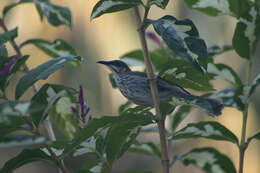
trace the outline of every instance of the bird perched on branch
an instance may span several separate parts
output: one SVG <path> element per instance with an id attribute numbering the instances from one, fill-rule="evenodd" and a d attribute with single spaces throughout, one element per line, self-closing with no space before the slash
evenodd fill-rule
<path id="1" fill-rule="evenodd" d="M 133 71 L 129 68 L 127 64 L 122 61 L 118 60 L 111 61 L 98 61 L 98 63 L 105 65 L 113 72 L 114 78 L 118 88 L 125 97 L 134 103 L 138 105 L 147 106 L 153 106 L 153 101 L 148 77 L 147 77 L 146 73 L 142 72 Z M 170 82 L 159 77 L 157 77 L 156 83 L 157 85 L 159 101 L 166 101 L 170 99 L 188 104 L 195 105 L 204 108 L 206 112 L 215 115 L 220 115 L 222 110 L 224 106 L 219 101 L 198 96 L 195 96 L 191 94 L 179 85 Z"/>

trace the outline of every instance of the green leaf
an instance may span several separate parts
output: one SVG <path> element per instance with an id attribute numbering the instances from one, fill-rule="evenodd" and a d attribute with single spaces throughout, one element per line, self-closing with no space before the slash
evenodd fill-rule
<path id="1" fill-rule="evenodd" d="M 190 63 L 195 67 L 201 71 L 205 71 L 206 67 L 206 61 L 208 57 L 207 48 L 207 47 L 204 40 L 200 37 L 197 29 L 192 21 L 188 19 L 180 20 L 179 20 L 172 16 L 167 15 L 157 20 L 149 20 L 150 22 L 153 26 L 155 30 L 162 38 L 170 49 L 174 51 L 178 56 L 182 58 L 186 61 Z"/>
<path id="2" fill-rule="evenodd" d="M 36 82 L 39 80 L 43 80 L 47 78 L 48 76 L 64 66 L 67 62 L 72 61 L 79 58 L 76 56 L 68 56 L 66 57 L 61 57 L 50 60 L 27 72 L 19 81 L 16 87 L 15 96 L 16 99 L 19 99 L 26 90 Z"/>
<path id="3" fill-rule="evenodd" d="M 0 34 L 0 45 L 7 43 L 6 42 L 14 40 L 17 36 L 18 34 L 18 29 L 16 26 L 16 28 L 4 33 Z"/>
<path id="4" fill-rule="evenodd" d="M 31 110 L 29 109 L 31 104 L 31 102 L 25 101 L 9 101 L 0 104 L 0 108 L 1 118 L 2 116 L 3 120 L 7 120 L 3 117 L 6 116 L 25 116 L 33 110 Z"/>
<path id="5" fill-rule="evenodd" d="M 101 161 L 97 160 L 88 160 L 83 166 L 81 169 L 76 172 L 77 173 L 106 173 L 104 172 L 103 171 L 103 167 Z"/>
<path id="6" fill-rule="evenodd" d="M 206 122 L 192 123 L 188 124 L 187 126 L 180 130 L 174 133 L 170 138 L 171 139 L 176 139 L 195 138 L 205 138 L 209 139 L 218 140 L 228 141 L 233 143 L 238 144 L 238 140 L 236 136 L 229 130 L 218 122 L 208 121 L 210 122 Z"/>
<path id="7" fill-rule="evenodd" d="M 72 88 L 66 87 L 61 85 L 47 84 L 46 84 L 41 87 L 41 88 L 37 93 L 31 100 L 32 102 L 32 106 L 31 104 L 30 109 L 35 110 L 33 109 L 38 109 L 38 110 L 31 113 L 30 116 L 37 128 L 43 120 L 47 117 L 47 114 L 50 109 L 55 106 L 55 105 L 59 99 L 65 96 L 69 96 L 75 94 L 77 91 Z M 71 127 L 70 125 L 68 128 Z M 68 109 L 69 108 L 65 109 L 68 110 Z M 56 117 L 57 119 L 59 118 L 57 117 Z M 70 123 L 69 121 L 68 124 Z"/>
<path id="8" fill-rule="evenodd" d="M 180 106 L 177 110 L 177 112 L 176 110 L 172 116 L 171 114 L 171 130 L 174 132 L 177 128 L 180 123 L 186 118 L 191 111 L 192 107 L 189 105 L 184 105 Z"/>
<path id="9" fill-rule="evenodd" d="M 163 9 L 165 9 L 169 1 L 170 0 L 150 0 L 148 5 L 150 6 L 155 5 Z"/>
<path id="10" fill-rule="evenodd" d="M 208 98 L 220 100 L 224 105 L 224 106 L 233 107 L 241 111 L 244 110 L 245 106 L 243 102 L 241 101 L 240 96 L 242 95 L 243 89 L 240 87 L 229 87 L 231 88 L 226 88 L 222 90 L 216 92 L 214 93 L 204 95 L 208 97 Z"/>
<path id="11" fill-rule="evenodd" d="M 121 56 L 120 55 L 120 59 L 126 63 L 130 66 L 145 66 L 144 58 L 143 55 L 142 50 L 138 49 L 139 50 L 134 50 L 127 53 Z M 169 55 L 165 53 L 165 51 L 161 49 L 157 49 L 155 50 L 148 53 L 150 53 L 150 57 L 152 61 L 153 66 L 154 66 L 156 71 L 160 71 L 162 70 L 164 65 L 168 62 L 169 58 Z"/>
<path id="12" fill-rule="evenodd" d="M 234 16 L 238 9 L 239 3 L 238 1 L 228 0 L 213 1 L 201 0 L 185 0 L 185 2 L 188 6 L 190 8 L 196 9 L 206 14 L 211 16 L 224 15 L 229 15 Z"/>
<path id="13" fill-rule="evenodd" d="M 35 46 L 44 52 L 51 57 L 55 58 L 57 57 L 72 56 L 76 56 L 77 54 L 74 48 L 63 40 L 61 39 L 57 39 L 51 43 L 51 42 L 45 40 L 39 39 L 30 39 L 21 44 L 20 47 L 22 47 L 26 45 L 31 44 Z M 69 63 L 74 66 L 78 66 L 80 65 L 80 61 L 73 61 Z"/>
<path id="14" fill-rule="evenodd" d="M 189 88 L 194 90 L 203 91 L 210 91 L 214 90 L 211 84 L 210 85 L 210 80 L 207 74 L 200 73 L 200 72 L 189 63 L 181 59 L 174 59 L 165 64 L 163 69 L 159 74 L 160 77 L 166 80 L 179 85 L 185 88 Z"/>
<path id="15" fill-rule="evenodd" d="M 159 104 L 159 106 L 160 112 L 163 117 L 170 114 L 171 113 L 175 110 L 175 106 L 174 106 L 171 104 L 167 102 L 163 101 L 162 100 Z"/>
<path id="16" fill-rule="evenodd" d="M 260 72 L 253 81 L 250 87 L 248 96 L 250 97 L 255 91 L 256 89 L 260 83 Z"/>
<path id="17" fill-rule="evenodd" d="M 260 132 L 256 133 L 256 134 L 252 136 L 247 139 L 247 145 L 254 139 L 260 140 Z"/>
<path id="18" fill-rule="evenodd" d="M 121 105 L 120 106 L 118 112 L 120 113 L 124 112 L 128 107 L 129 109 L 129 105 L 130 107 L 133 103 L 132 102 L 128 100 L 127 102 Z"/>
<path id="19" fill-rule="evenodd" d="M 52 161 L 52 158 L 39 149 L 24 149 L 20 154 L 6 162 L 0 171 L 0 173 L 11 173 L 16 169 L 26 164 L 37 161 Z"/>
<path id="20" fill-rule="evenodd" d="M 212 47 L 208 48 L 207 52 L 208 50 L 208 55 L 209 57 L 213 57 L 220 54 L 225 53 L 227 51 L 233 50 L 233 47 L 230 45 L 225 45 L 221 47 L 220 47 L 216 45 L 213 45 L 215 46 L 210 46 Z"/>
<path id="21" fill-rule="evenodd" d="M 239 86 L 243 84 L 242 83 L 239 77 L 235 71 L 232 68 L 225 64 L 218 64 L 208 63 L 207 68 L 207 72 L 213 75 L 214 77 L 212 78 L 217 79 L 222 79 L 227 81 L 234 85 L 235 85 Z"/>
<path id="22" fill-rule="evenodd" d="M 154 143 L 150 142 L 141 142 L 135 141 L 137 142 L 133 143 L 129 149 L 130 152 L 133 152 L 143 154 L 155 156 L 159 158 L 161 158 L 161 153 L 157 146 Z"/>
<path id="23" fill-rule="evenodd" d="M 91 14 L 91 20 L 100 16 L 107 13 L 111 13 L 120 11 L 128 9 L 142 4 L 142 1 L 140 0 L 100 0 L 94 7 Z"/>
<path id="24" fill-rule="evenodd" d="M 72 114 L 71 107 L 74 105 L 69 97 L 63 97 L 59 99 L 55 105 L 49 112 L 49 114 L 51 118 L 55 123 L 63 134 L 70 139 L 72 139 L 76 131 L 77 126 L 78 128 L 78 123 L 77 119 L 73 113 Z"/>
<path id="25" fill-rule="evenodd" d="M 250 8 L 248 8 L 247 12 L 242 15 L 239 19 L 237 23 L 235 31 L 233 37 L 232 44 L 235 50 L 240 56 L 240 57 L 248 59 L 251 57 L 254 52 L 256 47 L 256 43 L 259 38 L 260 30 L 259 32 L 260 26 L 260 16 L 258 13 L 258 11 L 255 6 L 250 6 Z"/>
<path id="26" fill-rule="evenodd" d="M 152 171 L 141 171 L 137 170 L 139 171 L 129 171 L 126 173 L 155 173 Z"/>
<path id="27" fill-rule="evenodd" d="M 38 1 L 32 0 L 20 0 L 19 2 L 11 4 L 10 5 L 5 7 L 3 11 L 3 16 L 5 16 L 10 10 L 18 5 L 25 3 L 34 3 L 40 16 L 42 22 L 42 20 L 43 16 L 47 17 L 49 23 L 53 25 L 54 26 L 65 25 L 69 27 L 70 28 L 72 27 L 71 18 L 71 13 L 69 9 L 69 8 L 62 6 L 57 5 L 52 3 L 48 0 L 36 0 Z"/>
<path id="28" fill-rule="evenodd" d="M 213 148 L 208 148 L 196 148 L 185 154 L 181 157 L 183 164 L 187 166 L 191 164 L 201 169 L 207 173 L 214 173 L 218 172 L 225 173 L 236 173 L 236 170 L 232 162 L 226 155 L 222 154 L 215 149 Z"/>
<path id="29" fill-rule="evenodd" d="M 63 155 L 66 155 L 70 153 L 80 146 L 82 142 L 83 142 L 92 136 L 99 132 L 97 131 L 106 128 L 110 126 L 118 120 L 118 117 L 112 116 L 103 116 L 105 117 L 98 118 L 94 118 L 89 121 L 87 126 L 79 132 L 80 133 L 76 136 L 74 138 L 71 142 L 67 144 L 63 153 Z"/>
<path id="30" fill-rule="evenodd" d="M 15 60 L 17 61 L 12 65 L 11 70 L 10 70 L 8 75 L 1 76 L 0 81 L 0 89 L 4 92 L 7 87 L 14 74 L 19 71 L 24 64 L 25 64 L 29 57 L 30 56 L 26 55 L 24 56 L 17 59 L 19 60 Z M 9 62 L 13 60 L 13 58 L 18 58 L 15 56 L 5 59 L 2 59 L 3 64 L 7 62 Z"/>
<path id="31" fill-rule="evenodd" d="M 2 59 L 3 58 L 7 58 L 8 56 L 8 52 L 5 44 L 4 44 L 0 46 L 0 58 Z"/>
<path id="32" fill-rule="evenodd" d="M 120 114 L 119 119 L 116 123 L 111 126 L 108 131 L 105 139 L 106 143 L 106 155 L 108 162 L 112 165 L 114 161 L 120 158 L 123 154 L 129 148 L 131 143 L 133 143 L 138 133 L 138 128 L 141 126 L 147 125 L 151 123 L 154 117 L 151 117 L 152 115 L 147 108 L 141 106 L 137 106 L 137 107 L 128 109 L 124 112 Z"/>
<path id="33" fill-rule="evenodd" d="M 0 148 L 4 148 L 19 147 L 24 147 L 29 146 L 42 144 L 47 142 L 47 138 L 46 138 L 42 136 L 36 136 L 20 135 L 17 135 L 13 136 L 9 136 L 1 137 L 0 140 Z"/>

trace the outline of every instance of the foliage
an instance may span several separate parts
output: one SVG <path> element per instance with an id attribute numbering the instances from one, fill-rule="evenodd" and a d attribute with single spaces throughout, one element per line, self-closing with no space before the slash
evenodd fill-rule
<path id="1" fill-rule="evenodd" d="M 77 69 L 83 61 L 72 46 L 62 39 L 56 38 L 52 41 L 35 38 L 25 40 L 18 46 L 15 40 L 18 36 L 19 28 L 9 29 L 5 26 L 6 14 L 17 6 L 21 6 L 25 3 L 30 3 L 35 5 L 41 21 L 46 17 L 49 23 L 54 27 L 64 25 L 72 29 L 71 14 L 69 8 L 55 4 L 49 0 L 20 0 L 3 7 L 3 18 L 0 18 L 0 27 L 4 30 L 0 35 L 0 96 L 2 100 L 0 104 L 0 148 L 8 148 L 16 146 L 21 146 L 25 147 L 33 145 L 33 149 L 25 149 L 16 156 L 7 161 L 0 170 L 1 173 L 9 173 L 26 164 L 36 161 L 46 161 L 56 164 L 62 172 L 66 172 L 62 162 L 65 157 L 75 157 L 85 154 L 95 154 L 95 159 L 84 164 L 77 172 L 86 172 L 97 173 L 112 172 L 114 163 L 127 152 L 131 152 L 153 156 L 165 162 L 164 154 L 155 143 L 139 141 L 138 135 L 145 133 L 163 133 L 169 141 L 174 142 L 179 139 L 200 138 L 230 142 L 239 148 L 240 156 L 240 166 L 239 173 L 243 172 L 243 154 L 253 139 L 260 140 L 260 131 L 245 140 L 245 128 L 250 98 L 255 92 L 260 83 L 260 73 L 252 81 L 243 82 L 240 77 L 233 68 L 225 64 L 215 62 L 215 57 L 234 49 L 238 55 L 248 61 L 249 77 L 252 64 L 252 58 L 259 40 L 260 24 L 260 1 L 239 0 L 235 1 L 231 0 L 214 1 L 202 0 L 184 0 L 188 7 L 199 11 L 209 16 L 228 15 L 236 18 L 237 22 L 232 41 L 232 45 L 225 45 L 208 47 L 205 41 L 199 34 L 199 28 L 189 19 L 178 19 L 174 16 L 168 15 L 155 19 L 147 18 L 150 8 L 154 6 L 163 9 L 167 7 L 169 0 L 99 0 L 92 10 L 91 19 L 96 19 L 102 15 L 121 11 L 132 8 L 144 7 L 145 15 L 138 30 L 144 31 L 150 24 L 156 33 L 151 32 L 146 35 L 158 45 L 158 49 L 147 52 L 140 49 L 130 51 L 118 57 L 131 67 L 136 66 L 142 66 L 144 71 L 149 71 L 146 60 L 151 62 L 159 78 L 167 82 L 177 84 L 181 89 L 186 88 L 207 93 L 201 96 L 189 96 L 184 99 L 172 98 L 158 105 L 163 117 L 157 117 L 151 112 L 152 107 L 135 106 L 129 101 L 121 105 L 116 116 L 107 115 L 93 118 L 89 114 L 90 109 L 83 96 L 83 86 L 78 90 L 66 86 L 46 83 L 39 88 L 35 82 L 44 80 L 58 70 L 69 64 Z M 195 148 L 184 154 L 178 153 L 171 162 L 171 166 L 179 159 L 185 166 L 191 164 L 208 173 L 235 173 L 236 170 L 231 160 L 224 154 L 213 148 L 205 147 L 203 148 Z M 203 121 L 195 123 L 190 123 L 181 129 L 177 128 L 195 107 L 203 108 L 207 114 L 220 115 L 224 106 L 231 107 L 243 112 L 243 118 L 242 141 L 238 142 L 238 137 L 226 127 L 216 121 Z M 29 45 L 34 46 L 53 58 L 29 70 L 25 62 L 31 57 L 22 53 L 22 48 Z M 40 127 L 51 119 L 61 130 L 67 139 L 51 141 L 40 131 Z M 10 82 L 17 72 L 24 72 L 23 76 L 18 81 L 15 91 L 15 100 L 8 98 L 5 94 Z M 229 82 L 231 86 L 215 91 L 211 81 L 219 79 Z M 170 120 L 170 127 L 161 131 L 161 127 L 154 124 L 165 120 L 166 115 Z M 21 98 L 30 87 L 34 88 L 32 98 Z M 112 87 L 117 88 L 116 81 L 111 73 L 109 77 Z M 16 54 L 5 47 L 9 41 Z M 133 170 L 128 172 L 144 173 L 152 171 Z M 151 55 L 148 60 L 146 54 Z M 147 125 L 154 125 L 148 128 Z"/>

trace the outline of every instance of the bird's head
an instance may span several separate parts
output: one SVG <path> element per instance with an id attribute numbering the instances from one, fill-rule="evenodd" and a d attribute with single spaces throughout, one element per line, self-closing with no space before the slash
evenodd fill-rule
<path id="1" fill-rule="evenodd" d="M 131 70 L 128 66 L 127 64 L 122 61 L 118 60 L 114 60 L 110 61 L 100 61 L 96 62 L 104 65 L 105 65 L 110 68 L 111 71 L 117 74 L 122 74 L 126 72 L 131 71 Z"/>

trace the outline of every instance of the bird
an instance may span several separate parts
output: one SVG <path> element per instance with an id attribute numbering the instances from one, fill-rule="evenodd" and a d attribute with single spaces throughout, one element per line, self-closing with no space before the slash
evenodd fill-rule
<path id="1" fill-rule="evenodd" d="M 107 66 L 112 72 L 117 86 L 124 97 L 131 101 L 137 105 L 148 106 L 152 107 L 153 105 L 152 95 L 150 87 L 149 80 L 146 73 L 137 71 L 132 71 L 126 63 L 120 60 L 113 60 L 109 61 L 98 61 L 97 63 Z M 159 101 L 168 101 L 170 100 L 180 102 L 197 106 L 202 107 L 209 114 L 215 116 L 221 115 L 221 112 L 224 107 L 224 105 L 217 100 L 202 97 L 193 95 L 186 90 L 182 87 L 176 84 L 166 80 L 158 76 L 156 78 L 156 85 L 157 85 Z"/>

